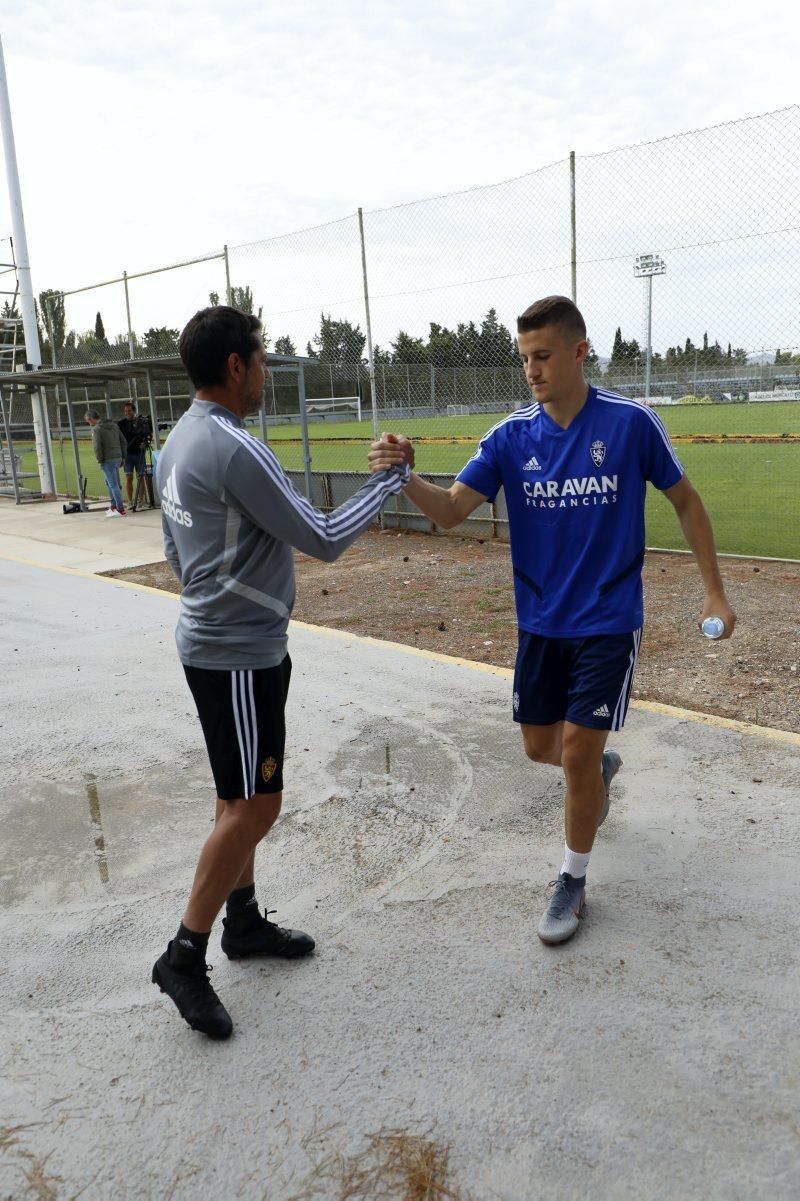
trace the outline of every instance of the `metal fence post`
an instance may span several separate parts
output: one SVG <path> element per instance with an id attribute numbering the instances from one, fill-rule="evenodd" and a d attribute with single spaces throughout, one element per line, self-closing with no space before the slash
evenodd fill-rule
<path id="1" fill-rule="evenodd" d="M 226 303 L 229 307 L 232 303 L 232 293 L 230 275 L 230 270 L 228 248 L 226 243 L 223 248 L 223 254 L 225 270 L 226 288 Z"/>
<path id="2" fill-rule="evenodd" d="M 653 279 L 653 275 L 648 275 L 646 280 L 647 288 L 647 340 L 646 349 L 645 372 L 644 394 L 646 403 L 650 402 L 651 377 L 652 355 L 652 299 Z"/>
<path id="3" fill-rule="evenodd" d="M 127 271 L 123 270 L 123 278 L 126 312 L 129 353 L 132 361 L 134 358 L 134 341 L 131 320 L 130 304 Z"/>
<path id="4" fill-rule="evenodd" d="M 54 325 L 51 305 L 52 297 L 48 295 L 45 299 L 43 316 L 49 335 L 52 367 L 57 367 L 54 332 Z M 64 485 L 67 489 L 67 476 L 64 458 L 60 411 L 59 386 L 57 382 L 54 386 L 55 410 L 58 421 L 58 436 L 64 474 Z M 52 428 L 50 427 L 51 448 L 52 446 Z"/>
<path id="5" fill-rule="evenodd" d="M 576 159 L 575 152 L 571 151 L 569 159 L 570 181 L 570 217 L 571 239 L 571 294 L 573 303 L 577 303 L 577 250 L 576 227 Z"/>
<path id="6" fill-rule="evenodd" d="M 379 436 L 379 426 L 377 413 L 376 388 L 372 332 L 369 302 L 369 298 L 363 215 L 363 209 L 359 206 L 358 215 L 361 249 L 367 340 L 369 373 L 370 379 L 373 432 L 376 441 Z"/>
<path id="7" fill-rule="evenodd" d="M 303 364 L 301 362 L 298 373 L 298 392 L 301 423 L 306 491 L 307 498 L 311 501 L 311 459 L 309 439 L 304 370 Z"/>
<path id="8" fill-rule="evenodd" d="M 128 282 L 128 275 L 126 270 L 123 270 L 123 280 L 125 300 L 129 354 L 131 361 L 135 356 L 135 350 L 134 337 L 132 328 Z M 128 387 L 129 397 L 138 402 L 138 390 L 137 379 L 128 377 Z"/>
<path id="9" fill-rule="evenodd" d="M 146 376 L 148 391 L 150 412 L 153 431 L 153 441 L 155 449 L 159 449 L 160 443 L 158 425 L 158 415 L 153 386 L 152 374 L 149 366 L 146 370 Z"/>
<path id="10" fill-rule="evenodd" d="M 83 480 L 77 435 L 67 377 L 63 377 L 63 382 L 65 399 L 76 473 L 77 489 L 77 498 L 81 511 L 87 511 L 87 506 L 85 501 Z"/>
<path id="11" fill-rule="evenodd" d="M 54 332 L 54 326 L 52 314 L 51 303 L 52 297 L 48 295 L 45 298 L 44 310 L 45 320 L 49 335 L 50 340 L 51 358 L 52 367 L 57 367 L 56 358 Z"/>
<path id="12" fill-rule="evenodd" d="M 265 390 L 262 394 L 261 404 L 259 410 L 260 425 L 262 441 L 266 444 L 268 441 L 266 418 L 266 382 L 265 385 Z"/>
<path id="13" fill-rule="evenodd" d="M 18 298 L 23 326 L 26 365 L 38 370 L 42 365 L 31 273 L 22 203 L 8 86 L 2 43 L 0 38 L 0 132 L 2 136 L 13 233 L 13 255 L 17 287 L 15 302 Z M 30 395 L 40 485 L 43 499 L 55 499 L 56 486 L 46 400 L 37 388 Z"/>

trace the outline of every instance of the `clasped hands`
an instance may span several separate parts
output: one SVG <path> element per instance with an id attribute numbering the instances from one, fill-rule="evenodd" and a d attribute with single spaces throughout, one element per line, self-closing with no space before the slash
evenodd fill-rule
<path id="1" fill-rule="evenodd" d="M 368 456 L 370 474 L 397 467 L 402 467 L 406 465 L 413 469 L 415 460 L 413 443 L 403 435 L 398 435 L 390 433 L 382 433 L 380 440 L 372 443 Z"/>

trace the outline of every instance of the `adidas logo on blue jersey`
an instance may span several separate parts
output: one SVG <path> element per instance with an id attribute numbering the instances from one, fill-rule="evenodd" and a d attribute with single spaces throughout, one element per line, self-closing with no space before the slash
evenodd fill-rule
<path id="1" fill-rule="evenodd" d="M 534 455 L 530 459 L 523 467 L 523 471 L 540 471 L 542 469 L 540 464 Z"/>

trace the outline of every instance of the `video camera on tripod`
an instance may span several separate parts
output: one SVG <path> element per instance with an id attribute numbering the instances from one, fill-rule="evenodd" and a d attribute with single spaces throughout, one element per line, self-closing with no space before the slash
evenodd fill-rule
<path id="1" fill-rule="evenodd" d="M 135 511 L 145 508 L 156 508 L 160 506 L 157 490 L 154 486 L 158 452 L 152 448 L 152 431 L 150 431 L 143 442 L 142 451 L 144 458 L 144 469 L 142 474 L 137 473 L 136 482 L 136 487 L 131 508 Z"/>

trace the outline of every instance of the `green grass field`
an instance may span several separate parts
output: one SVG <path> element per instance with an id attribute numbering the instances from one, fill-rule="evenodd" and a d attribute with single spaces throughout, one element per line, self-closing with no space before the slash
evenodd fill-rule
<path id="1" fill-rule="evenodd" d="M 676 448 L 690 478 L 700 490 L 713 519 L 720 551 L 800 559 L 800 443 L 679 444 Z M 729 436 L 765 434 L 800 434 L 800 402 L 743 405 L 697 406 L 659 409 L 659 414 L 672 435 L 725 434 Z M 309 427 L 313 471 L 363 473 L 372 426 L 367 421 L 337 424 L 319 423 Z M 396 430 L 416 439 L 480 438 L 504 414 L 486 414 L 475 416 L 409 420 L 396 423 Z M 469 444 L 443 441 L 419 444 L 417 448 L 417 469 L 430 474 L 455 474 L 472 454 Z M 685 546 L 672 509 L 662 496 L 651 489 L 647 511 L 648 545 L 670 547 Z M 302 471 L 303 463 L 299 426 L 278 426 L 269 431 L 270 443 L 285 470 Z M 76 494 L 75 475 L 71 444 L 54 442 L 54 457 L 59 490 Z M 81 444 L 82 471 L 88 478 L 88 496 L 105 496 L 102 476 L 87 442 Z M 37 469 L 32 445 L 14 446 L 23 457 L 22 470 Z"/>
<path id="2" fill-rule="evenodd" d="M 678 406 L 657 408 L 657 413 L 672 435 L 730 434 L 800 434 L 800 402 Z M 411 438 L 424 437 L 433 438 L 464 437 L 477 440 L 498 421 L 502 420 L 506 413 L 404 420 L 397 422 L 398 430 Z M 366 415 L 362 422 L 318 423 L 309 425 L 309 435 L 312 441 L 371 437 L 371 424 Z M 300 428 L 297 424 L 270 428 L 269 441 L 300 440 Z"/>

